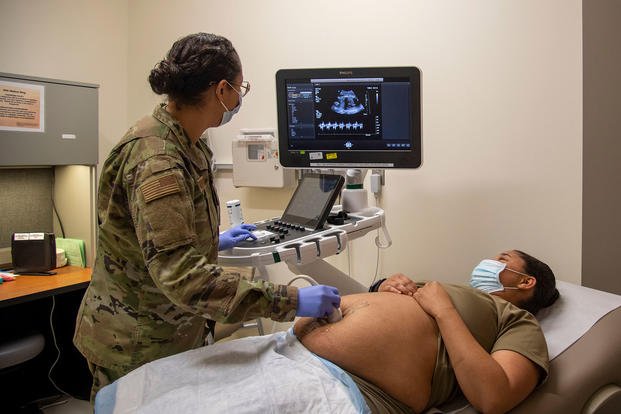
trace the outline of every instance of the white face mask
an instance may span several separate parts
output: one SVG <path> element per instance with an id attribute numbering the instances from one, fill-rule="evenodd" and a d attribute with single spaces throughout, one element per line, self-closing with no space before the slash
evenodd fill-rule
<path id="1" fill-rule="evenodd" d="M 229 122 L 232 118 L 239 110 L 241 108 L 242 102 L 242 95 L 236 90 L 231 86 L 232 89 L 237 93 L 239 98 L 237 106 L 231 110 L 228 110 L 228 109 L 224 103 L 218 98 L 218 99 L 221 104 L 225 109 L 225 111 L 223 114 L 222 119 L 219 125 L 220 126 L 221 126 Z"/>
<path id="2" fill-rule="evenodd" d="M 511 289 L 520 289 L 516 287 L 506 287 L 499 281 L 500 273 L 505 269 L 524 276 L 530 276 L 523 273 L 507 268 L 505 263 L 496 260 L 487 259 L 483 260 L 473 269 L 470 281 L 470 285 L 475 288 L 485 292 L 490 293 Z"/>

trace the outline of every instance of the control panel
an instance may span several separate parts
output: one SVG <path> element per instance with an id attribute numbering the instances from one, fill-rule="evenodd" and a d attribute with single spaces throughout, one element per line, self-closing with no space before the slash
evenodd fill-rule
<path id="1" fill-rule="evenodd" d="M 377 208 L 369 208 L 361 213 L 351 214 L 340 225 L 326 224 L 323 228 L 315 230 L 277 218 L 270 219 L 255 223 L 257 228 L 253 233 L 258 240 L 248 239 L 238 244 L 234 248 L 219 252 L 219 264 L 228 265 L 262 266 L 283 261 L 289 261 L 299 264 L 303 264 L 339 253 L 347 247 L 348 240 L 358 238 L 383 225 L 384 210 Z M 333 211 L 341 211 L 341 206 L 334 206 Z"/>
<path id="2" fill-rule="evenodd" d="M 307 228 L 302 225 L 293 223 L 286 222 L 281 219 L 271 219 L 254 224 L 258 227 L 253 233 L 257 238 L 257 240 L 248 239 L 238 244 L 236 248 L 255 248 L 270 245 L 276 245 L 291 242 L 297 239 L 315 234 L 319 234 L 330 228 L 327 226 L 322 229 L 315 230 Z M 356 221 L 356 218 L 351 219 Z"/>

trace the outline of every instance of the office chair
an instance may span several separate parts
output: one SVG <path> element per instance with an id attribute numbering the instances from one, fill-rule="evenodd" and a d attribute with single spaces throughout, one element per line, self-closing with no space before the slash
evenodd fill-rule
<path id="1" fill-rule="evenodd" d="M 33 392 L 29 383 L 32 378 L 28 377 L 27 363 L 37 357 L 43 350 L 45 346 L 45 338 L 41 333 L 35 332 L 23 336 L 4 339 L 0 340 L 0 376 L 8 380 L 1 382 L 6 383 L 7 388 L 3 389 L 3 393 L 8 399 L 2 402 L 5 407 L 9 406 L 9 411 L 22 412 L 26 413 L 33 412 L 40 412 L 37 408 L 19 409 L 31 398 L 28 394 Z"/>
<path id="2" fill-rule="evenodd" d="M 45 340 L 43 335 L 39 333 L 33 333 L 26 336 L 11 340 L 0 342 L 0 370 L 7 368 L 16 366 L 32 359 L 41 353 L 45 345 Z"/>

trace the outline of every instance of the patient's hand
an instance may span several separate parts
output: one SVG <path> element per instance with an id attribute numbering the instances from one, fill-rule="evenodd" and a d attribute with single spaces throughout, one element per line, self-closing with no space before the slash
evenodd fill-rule
<path id="1" fill-rule="evenodd" d="M 429 282 L 417 290 L 417 291 L 413 296 L 426 313 L 435 318 L 436 318 L 444 312 L 448 310 L 453 310 L 454 308 L 453 302 L 441 284 L 435 281 Z"/>
<path id="2" fill-rule="evenodd" d="M 378 292 L 390 292 L 399 294 L 403 294 L 411 296 L 417 291 L 417 287 L 415 283 L 409 278 L 402 273 L 398 273 L 391 276 L 384 281 L 379 287 Z"/>

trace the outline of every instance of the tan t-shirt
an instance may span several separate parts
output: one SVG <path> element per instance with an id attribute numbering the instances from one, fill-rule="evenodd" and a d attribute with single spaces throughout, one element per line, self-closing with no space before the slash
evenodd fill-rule
<path id="1" fill-rule="evenodd" d="M 499 350 L 511 350 L 524 356 L 540 367 L 542 372 L 540 383 L 546 379 L 549 371 L 549 360 L 545 338 L 537 321 L 533 315 L 496 296 L 466 286 L 443 284 L 455 307 L 470 331 L 480 345 L 490 354 Z M 439 337 L 437 360 L 433 375 L 431 395 L 427 406 L 431 407 L 441 404 L 454 397 L 459 388 L 445 347 L 441 337 Z"/>

